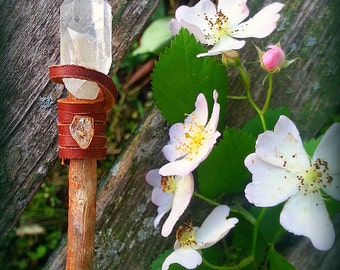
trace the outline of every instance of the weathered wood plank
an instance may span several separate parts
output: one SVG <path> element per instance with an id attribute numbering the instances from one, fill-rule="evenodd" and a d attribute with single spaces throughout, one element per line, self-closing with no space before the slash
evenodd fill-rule
<path id="1" fill-rule="evenodd" d="M 172 247 L 173 237 L 167 242 L 152 226 L 152 219 L 155 215 L 156 209 L 150 202 L 150 189 L 144 182 L 144 175 L 149 169 L 161 166 L 164 162 L 159 152 L 167 137 L 164 120 L 160 117 L 159 112 L 153 110 L 142 125 L 125 151 L 111 168 L 107 175 L 102 179 L 98 193 L 98 203 L 95 264 L 96 269 L 150 269 L 150 261 L 166 247 Z M 291 80 L 283 75 L 275 75 L 275 85 L 272 104 L 273 108 L 284 105 L 289 105 L 292 109 L 292 117 L 297 123 L 304 138 L 312 137 L 327 120 L 328 116 L 338 108 L 340 101 L 339 90 L 337 86 L 339 82 L 339 55 L 336 49 L 339 45 L 339 39 L 336 31 L 338 23 L 338 8 L 334 0 L 310 1 L 286 0 L 281 22 L 278 29 L 278 34 L 270 39 L 275 43 L 281 38 L 281 46 L 288 51 L 293 50 L 293 57 L 301 56 L 298 63 L 287 70 Z M 294 246 L 288 248 L 291 252 L 286 256 L 301 269 L 320 269 L 316 266 L 310 268 L 311 264 L 302 265 L 291 255 L 298 251 L 308 260 L 308 256 L 327 257 L 334 264 L 338 263 L 339 259 L 334 252 L 315 252 L 310 255 L 311 248 L 304 248 L 310 242 L 305 240 L 305 244 Z M 246 102 L 238 101 L 229 101 L 229 124 L 239 126 L 247 119 L 254 114 Z M 58 250 L 51 258 L 45 269 L 62 269 L 65 251 L 63 242 Z M 263 92 L 261 85 L 263 76 L 256 73 L 252 75 L 253 93 L 256 100 L 260 100 Z M 240 51 L 242 58 L 257 59 L 256 53 L 249 43 L 245 48 Z M 231 93 L 242 93 L 242 87 L 235 77 L 231 81 Z M 250 5 L 259 7 L 263 1 L 249 1 Z M 338 249 L 340 244 L 338 240 L 333 250 Z"/>
<path id="2" fill-rule="evenodd" d="M 38 1 L 1 1 L 0 6 L 1 18 L 0 25 L 1 29 L 0 60 L 0 87 L 2 95 L 0 110 L 1 127 L 0 134 L 0 198 L 0 244 L 10 229 L 16 221 L 41 184 L 45 176 L 57 158 L 56 102 L 65 92 L 62 87 L 50 82 L 48 72 L 48 66 L 59 63 L 59 10 L 62 0 L 54 1 L 36 0 Z M 118 69 L 120 63 L 133 42 L 137 39 L 153 11 L 158 4 L 160 0 L 139 1 L 111 0 L 112 10 L 115 15 L 113 19 L 113 57 L 112 72 Z"/>
<path id="3" fill-rule="evenodd" d="M 60 97 L 62 91 L 57 86 L 49 84 L 46 72 L 47 66 L 58 62 L 58 24 L 51 17 L 58 21 L 58 15 L 54 14 L 61 1 L 51 4 L 37 1 L 34 6 L 48 6 L 44 12 L 35 11 L 41 16 L 33 25 L 54 26 L 53 34 L 37 34 L 44 42 L 34 41 L 42 47 L 34 53 L 39 54 L 49 50 L 41 60 L 46 66 L 33 73 L 45 77 L 36 85 L 39 89 L 38 93 L 32 93 L 32 85 L 25 83 L 30 77 L 28 72 L 38 65 L 29 63 L 23 58 L 36 59 L 29 56 L 35 51 L 29 46 L 15 56 L 8 56 L 4 51 L 15 54 L 20 47 L 12 48 L 7 42 L 15 43 L 17 34 L 26 35 L 26 40 L 31 40 L 20 27 L 26 16 L 38 16 L 29 8 L 23 12 L 18 4 L 10 2 L 0 4 L 1 10 L 13 24 L 13 30 L 1 33 L 1 48 L 0 53 L 1 77 L 0 84 L 5 94 L 0 118 L 4 124 L 0 134 L 2 147 L 0 164 L 0 197 L 7 193 L 15 195 L 20 200 L 6 198 L 0 205 L 0 220 L 0 231 L 6 231 L 13 223 L 35 191 L 56 155 L 55 132 L 55 107 L 45 108 L 50 104 L 41 102 L 54 90 L 55 95 L 52 100 Z M 95 269 L 149 269 L 151 260 L 159 254 L 166 245 L 171 246 L 173 241 L 162 238 L 157 230 L 153 229 L 152 220 L 156 212 L 155 207 L 149 201 L 151 191 L 144 181 L 144 176 L 148 169 L 160 166 L 164 162 L 159 151 L 167 139 L 166 124 L 157 111 L 152 110 L 117 162 L 113 164 L 107 175 L 99 181 L 97 209 Z M 288 105 L 292 108 L 292 119 L 296 120 L 304 138 L 313 136 L 327 120 L 328 116 L 338 108 L 340 103 L 339 86 L 339 36 L 337 32 L 339 25 L 339 7 L 334 0 L 308 1 L 284 0 L 285 7 L 277 34 L 269 39 L 276 43 L 281 37 L 281 45 L 286 50 L 294 50 L 293 57 L 300 56 L 298 64 L 286 70 L 291 77 L 291 82 L 283 75 L 275 76 L 275 85 L 272 107 Z M 145 1 L 128 1 L 110 1 L 115 10 L 122 10 L 114 17 L 118 27 L 113 30 L 117 38 L 113 46 L 124 55 L 130 43 L 129 31 L 141 30 L 140 24 L 144 16 L 148 16 L 151 10 L 144 6 Z M 239 126 L 254 113 L 245 102 L 229 101 L 229 124 Z M 46 264 L 46 269 L 63 269 L 65 257 L 65 241 Z M 258 101 L 263 92 L 261 85 L 262 77 L 257 73 L 252 76 L 254 95 Z M 257 59 L 254 51 L 249 43 L 240 53 L 249 59 Z M 243 90 L 236 78 L 231 83 L 231 93 L 239 93 Z M 339 257 L 332 251 L 322 254 L 338 266 Z M 264 1 L 249 1 L 250 5 L 259 8 Z M 11 101 L 17 108 L 24 108 L 20 115 L 11 107 Z M 121 58 L 114 56 L 114 72 Z M 11 12 L 17 12 L 18 19 L 9 18 Z M 306 258 L 316 255 L 301 251 Z M 32 95 L 34 100 L 24 106 L 25 102 Z M 139 5 L 140 12 L 135 13 L 138 8 L 132 9 L 133 5 Z M 13 92 L 21 95 L 8 97 Z M 0 27 L 10 23 L 0 22 Z M 43 12 L 51 15 L 47 19 Z M 20 81 L 18 85 L 14 86 L 14 81 Z M 152 7 L 155 1 L 148 1 Z M 307 266 L 298 269 L 312 269 Z M 26 162 L 30 168 L 23 167 Z M 340 247 L 339 240 L 335 249 Z M 32 137 L 28 131 L 34 131 Z M 13 169 L 14 163 L 19 169 Z M 48 157 L 53 151 L 53 157 Z M 292 245 L 291 250 L 297 249 Z M 291 261 L 298 261 L 291 257 Z"/>

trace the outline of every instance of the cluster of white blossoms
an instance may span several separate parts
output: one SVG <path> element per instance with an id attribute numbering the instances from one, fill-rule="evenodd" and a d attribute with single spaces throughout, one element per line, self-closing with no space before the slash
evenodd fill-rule
<path id="1" fill-rule="evenodd" d="M 326 194 L 340 201 L 340 123 L 334 124 L 326 133 L 317 148 L 312 158 L 307 155 L 298 132 L 293 122 L 282 115 L 272 131 L 267 131 L 257 137 L 255 153 L 246 156 L 245 165 L 252 174 L 252 182 L 245 187 L 245 195 L 249 202 L 259 207 L 268 207 L 276 205 L 287 200 L 280 217 L 280 223 L 287 230 L 295 234 L 309 237 L 316 248 L 326 250 L 332 247 L 335 236 L 334 229 L 324 202 Z M 170 212 L 162 227 L 161 234 L 165 237 L 171 233 L 176 223 L 189 204 L 194 191 L 194 178 L 192 173 L 210 153 L 221 134 L 217 130 L 221 105 L 217 102 L 218 94 L 214 89 L 213 94 L 214 102 L 210 119 L 208 121 L 208 105 L 205 97 L 202 93 L 197 96 L 194 111 L 186 116 L 184 123 L 175 123 L 169 130 L 169 143 L 161 149 L 168 163 L 158 169 L 150 170 L 146 175 L 146 180 L 153 188 L 151 200 L 158 208 L 154 226 L 158 226 L 163 216 Z M 254 37 L 261 38 L 268 36 L 276 27 L 283 4 L 275 2 L 265 7 L 249 20 L 243 23 L 250 13 L 245 0 L 219 0 L 217 8 L 211 0 L 201 0 L 193 7 L 181 6 L 176 10 L 175 19 L 170 22 L 171 31 L 176 35 L 181 27 L 188 29 L 199 42 L 210 47 L 207 53 L 199 54 L 198 57 L 215 55 L 243 47 L 246 42 L 238 38 Z M 237 217 L 227 219 L 230 209 L 225 205 L 220 205 L 214 209 L 199 228 L 193 226 L 191 222 L 181 226 L 177 229 L 174 250 L 165 260 L 161 270 L 167 270 L 170 264 L 177 263 L 188 269 L 195 269 L 202 261 L 200 250 L 211 246 L 223 238 L 238 221 Z M 261 63 L 268 72 L 274 72 L 284 66 L 285 58 L 284 52 L 278 47 L 273 45 L 267 54 L 261 54 Z"/>
<path id="2" fill-rule="evenodd" d="M 186 117 L 184 123 L 177 123 L 172 126 L 169 131 L 170 142 L 163 147 L 162 151 L 165 157 L 169 162 L 160 168 L 149 171 L 146 176 L 146 181 L 153 187 L 152 198 L 152 202 L 158 206 L 158 215 L 153 223 L 157 227 L 161 219 L 167 212 L 171 211 L 162 228 L 162 235 L 166 237 L 170 234 L 176 222 L 188 206 L 194 190 L 194 179 L 191 172 L 209 155 L 220 134 L 217 130 L 217 127 L 219 118 L 220 106 L 217 102 L 218 94 L 214 89 L 213 94 L 214 103 L 212 111 L 211 117 L 208 121 L 208 106 L 206 98 L 202 93 L 198 95 L 195 104 L 195 110 Z"/>
<path id="3" fill-rule="evenodd" d="M 194 179 L 192 173 L 203 160 L 208 156 L 220 135 L 217 129 L 219 118 L 220 106 L 217 102 L 218 94 L 214 89 L 213 94 L 214 103 L 210 119 L 208 121 L 208 105 L 205 97 L 202 93 L 198 95 L 195 103 L 195 110 L 185 118 L 184 123 L 177 123 L 172 126 L 169 131 L 170 142 L 161 149 L 165 157 L 169 162 L 159 169 L 150 170 L 146 175 L 146 180 L 153 188 L 151 200 L 154 204 L 158 206 L 157 210 L 158 214 L 154 221 L 154 226 L 157 227 L 160 221 L 165 214 L 170 211 L 170 213 L 162 227 L 161 234 L 166 237 L 171 233 L 174 226 L 189 204 L 194 190 Z M 175 242 L 174 252 L 169 255 L 163 264 L 162 269 L 168 269 L 169 265 L 173 263 L 178 263 L 190 270 L 195 268 L 202 262 L 202 258 L 200 254 L 197 250 L 209 247 L 224 237 L 228 232 L 239 220 L 235 218 L 227 219 L 229 212 L 229 207 L 224 205 L 215 208 L 204 222 L 200 228 L 193 227 L 191 223 L 179 227 L 176 234 L 177 241 Z"/>

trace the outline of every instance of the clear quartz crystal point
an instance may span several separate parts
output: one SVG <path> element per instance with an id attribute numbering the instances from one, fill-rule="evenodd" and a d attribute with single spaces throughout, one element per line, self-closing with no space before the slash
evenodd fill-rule
<path id="1" fill-rule="evenodd" d="M 111 7 L 106 0 L 64 0 L 60 10 L 61 54 L 61 64 L 74 64 L 94 69 L 103 73 L 108 74 L 112 61 L 111 46 L 111 34 L 112 22 Z M 99 89 L 96 83 L 78 79 L 62 79 L 66 87 L 70 93 L 79 99 L 88 99 L 92 100 L 96 98 L 99 92 Z"/>

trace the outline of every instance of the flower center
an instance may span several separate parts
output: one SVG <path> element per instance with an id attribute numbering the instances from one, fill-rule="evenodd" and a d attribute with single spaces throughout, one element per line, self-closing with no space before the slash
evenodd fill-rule
<path id="1" fill-rule="evenodd" d="M 175 191 L 176 187 L 176 181 L 175 176 L 162 176 L 161 181 L 161 187 L 164 192 L 170 193 L 174 191 Z"/>
<path id="2" fill-rule="evenodd" d="M 330 185 L 331 184 L 333 179 L 329 172 L 328 165 L 329 164 L 325 161 L 320 159 L 317 159 L 314 164 L 310 167 L 310 169 L 306 171 L 304 175 L 298 176 L 297 177 L 299 181 L 298 189 L 306 195 L 309 192 L 315 193 L 319 191 L 320 188 L 324 188 Z"/>
<path id="3" fill-rule="evenodd" d="M 200 147 L 202 146 L 202 142 L 204 139 L 205 138 L 202 131 L 204 127 L 200 125 L 199 130 L 196 131 L 196 132 L 191 135 L 189 133 L 185 133 L 185 137 L 189 140 L 188 145 L 188 150 L 189 154 L 192 154 L 197 155 Z"/>
<path id="4" fill-rule="evenodd" d="M 176 232 L 176 238 L 179 242 L 182 247 L 191 247 L 197 244 L 194 233 L 195 231 L 193 227 L 192 222 L 188 222 L 183 225 L 182 224 Z"/>
<path id="5" fill-rule="evenodd" d="M 228 17 L 224 15 L 221 11 L 218 11 L 214 17 L 210 19 L 205 13 L 205 20 L 207 21 L 209 29 L 203 29 L 203 33 L 208 43 L 208 45 L 215 45 L 221 38 L 222 37 L 230 34 L 229 26 L 228 21 Z"/>
<path id="6" fill-rule="evenodd" d="M 176 150 L 181 152 L 181 156 L 187 158 L 185 159 L 192 160 L 193 156 L 198 154 L 199 150 L 203 144 L 203 142 L 209 134 L 208 135 L 209 131 L 205 130 L 205 126 L 201 125 L 198 124 L 197 118 L 194 113 L 188 116 L 192 118 L 188 122 L 188 123 L 183 124 L 183 127 L 186 132 L 184 134 L 184 140 L 179 139 L 177 136 L 174 136 L 174 139 L 176 139 L 178 143 L 177 147 L 176 145 Z"/>

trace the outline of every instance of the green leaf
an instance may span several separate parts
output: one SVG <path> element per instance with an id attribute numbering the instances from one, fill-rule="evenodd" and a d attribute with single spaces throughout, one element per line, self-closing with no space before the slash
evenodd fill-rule
<path id="1" fill-rule="evenodd" d="M 39 245 L 36 250 L 35 252 L 28 252 L 29 257 L 34 260 L 40 259 L 41 258 L 46 254 L 47 250 L 46 246 L 40 245 Z"/>
<path id="2" fill-rule="evenodd" d="M 271 110 L 268 110 L 265 114 L 265 118 L 268 130 L 273 130 L 274 127 L 279 118 L 280 115 L 290 116 L 290 111 L 288 107 L 283 107 L 275 109 Z M 260 118 L 257 114 L 254 118 L 245 123 L 245 125 L 241 128 L 256 137 L 261 133 L 263 132 L 263 130 Z"/>
<path id="3" fill-rule="evenodd" d="M 274 249 L 270 249 L 269 254 L 269 269 L 272 270 L 295 270 L 295 266 L 291 265 L 289 261 L 275 250 Z"/>
<path id="4" fill-rule="evenodd" d="M 254 226 L 242 218 L 239 218 L 239 221 L 233 230 L 232 246 L 238 253 L 237 260 L 241 261 L 241 258 L 246 258 L 250 256 L 252 251 L 252 246 L 253 232 Z M 266 251 L 267 247 L 268 247 L 265 241 L 260 233 L 257 238 L 257 242 L 254 259 L 253 263 L 244 269 L 261 269 L 259 268 L 255 268 L 255 265 L 260 265 L 266 255 Z"/>
<path id="5" fill-rule="evenodd" d="M 200 190 L 203 195 L 211 198 L 226 193 L 233 193 L 243 191 L 250 175 L 244 164 L 245 157 L 254 150 L 255 139 L 245 131 L 228 128 L 224 132 L 223 137 L 215 147 L 206 160 L 200 164 L 197 170 L 197 178 Z"/>
<path id="6" fill-rule="evenodd" d="M 250 212 L 257 218 L 262 210 L 264 213 L 262 218 L 259 224 L 259 231 L 262 236 L 265 240 L 268 245 L 272 245 L 275 244 L 286 231 L 283 229 L 279 221 L 280 219 L 280 214 L 282 210 L 284 204 L 282 204 L 272 207 L 265 208 L 254 207 L 256 206 L 251 207 Z"/>
<path id="7" fill-rule="evenodd" d="M 323 136 L 319 136 L 318 138 L 312 139 L 307 142 L 304 142 L 303 144 L 305 149 L 307 153 L 310 157 L 313 157 L 313 154 L 317 146 L 320 142 Z"/>
<path id="8" fill-rule="evenodd" d="M 172 35 L 169 28 L 169 23 L 171 19 L 170 17 L 163 17 L 154 21 L 147 27 L 142 36 L 140 42 L 140 46 L 132 52 L 132 56 L 140 54 L 149 53 L 158 54 L 172 38 Z"/>
<path id="9" fill-rule="evenodd" d="M 155 68 L 152 77 L 152 84 L 155 102 L 165 119 L 171 124 L 178 122 L 183 122 L 185 113 L 190 113 L 193 111 L 196 98 L 199 93 L 203 93 L 207 100 L 210 108 L 212 108 L 213 102 L 212 94 L 215 89 L 219 92 L 219 102 L 221 106 L 221 115 L 224 116 L 226 105 L 227 87 L 228 87 L 226 70 L 221 61 L 213 57 L 207 57 L 197 58 L 197 54 L 208 51 L 199 43 L 194 39 L 196 38 L 183 28 L 171 43 L 170 48 L 166 49 L 164 54 L 160 56 L 159 61 L 155 64 Z M 223 117 L 220 117 L 220 124 L 224 121 Z"/>
<path id="10" fill-rule="evenodd" d="M 340 202 L 327 195 L 325 195 L 324 198 L 326 198 L 325 201 L 326 206 L 330 217 L 332 217 L 336 214 L 340 212 Z"/>

